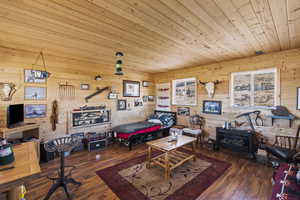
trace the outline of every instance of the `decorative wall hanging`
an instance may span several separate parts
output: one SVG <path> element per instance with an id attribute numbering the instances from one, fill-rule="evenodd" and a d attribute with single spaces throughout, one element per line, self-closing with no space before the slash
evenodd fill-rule
<path id="1" fill-rule="evenodd" d="M 171 102 L 170 83 L 159 83 L 161 84 L 156 84 L 156 94 L 157 98 L 156 105 L 156 110 L 163 111 L 171 111 Z M 149 102 L 149 98 L 148 96 L 148 100 Z"/>
<path id="2" fill-rule="evenodd" d="M 122 75 L 124 74 L 122 70 L 122 66 L 123 62 L 122 61 L 122 57 L 125 55 L 121 52 L 117 52 L 116 55 L 117 59 L 116 61 L 115 68 L 116 72 L 115 70 L 115 75 Z"/>
<path id="3" fill-rule="evenodd" d="M 221 115 L 222 111 L 222 102 L 220 101 L 214 101 L 204 100 L 203 103 L 203 108 L 202 112 L 204 113 L 211 114 L 216 114 Z"/>
<path id="4" fill-rule="evenodd" d="M 98 95 L 104 91 L 107 90 L 111 89 L 108 87 L 106 87 L 101 89 L 100 88 L 96 88 L 97 91 L 90 95 L 86 97 L 85 96 L 85 101 L 88 102 L 88 100 L 92 98 L 97 95 Z"/>
<path id="5" fill-rule="evenodd" d="M 149 81 L 143 81 L 142 84 L 143 87 L 149 87 L 150 83 Z"/>
<path id="6" fill-rule="evenodd" d="M 45 100 L 46 98 L 46 88 L 44 87 L 32 87 L 26 86 L 24 89 L 24 99 L 27 100 Z"/>
<path id="7" fill-rule="evenodd" d="M 34 83 L 44 83 L 46 79 L 50 77 L 51 73 L 46 70 L 46 66 L 43 52 L 40 52 L 36 59 L 35 63 L 33 64 L 32 65 L 32 69 L 27 69 L 25 71 L 25 79 L 24 77 L 25 82 Z M 34 70 L 33 68 L 36 66 L 42 67 L 45 69 L 43 70 Z M 38 65 L 38 62 L 41 58 L 42 60 L 43 65 Z"/>
<path id="8" fill-rule="evenodd" d="M 16 91 L 16 87 L 14 83 L 5 83 L 1 82 L 0 85 L 0 97 L 2 101 L 9 101 L 11 100 L 13 95 L 14 95 Z"/>
<path id="9" fill-rule="evenodd" d="M 38 70 L 25 69 L 24 72 L 24 81 L 27 83 L 45 83 L 46 81 L 46 79 L 36 78 L 42 76 L 42 71 Z"/>
<path id="10" fill-rule="evenodd" d="M 55 131 L 56 129 L 56 125 L 58 122 L 58 112 L 59 114 L 58 109 L 58 104 L 57 100 L 54 100 L 52 103 L 52 113 L 50 118 L 50 122 L 52 126 L 52 130 Z"/>
<path id="11" fill-rule="evenodd" d="M 298 87 L 297 90 L 297 110 L 300 110 L 300 87 Z"/>
<path id="12" fill-rule="evenodd" d="M 105 109 L 101 110 L 88 110 L 76 111 L 72 111 L 72 128 L 78 128 L 94 126 L 105 123 L 110 121 L 110 111 Z"/>
<path id="13" fill-rule="evenodd" d="M 199 81 L 200 84 L 204 85 L 205 88 L 207 92 L 209 97 L 212 98 L 213 98 L 215 91 L 215 86 L 220 83 L 222 82 L 218 80 L 215 81 L 205 82 L 203 82 Z"/>
<path id="14" fill-rule="evenodd" d="M 90 89 L 90 85 L 88 84 L 81 84 L 80 87 L 81 90 L 89 90 Z"/>
<path id="15" fill-rule="evenodd" d="M 277 93 L 278 87 L 277 71 L 276 67 L 271 69 L 260 70 L 243 72 L 231 73 L 231 106 L 239 106 L 248 107 L 252 106 L 257 107 L 273 107 L 277 105 Z"/>
<path id="16" fill-rule="evenodd" d="M 190 116 L 190 108 L 188 107 L 178 107 L 177 110 L 177 115 L 182 116 Z"/>
<path id="17" fill-rule="evenodd" d="M 121 99 L 117 100 L 117 110 L 120 110 L 118 111 L 122 110 L 126 110 L 127 108 L 127 101 L 124 99 Z"/>
<path id="18" fill-rule="evenodd" d="M 59 84 L 59 96 L 61 100 L 74 100 L 75 96 L 75 87 L 73 85 L 69 85 L 67 81 L 66 84 Z"/>
<path id="19" fill-rule="evenodd" d="M 46 117 L 46 115 L 47 105 L 45 104 L 26 104 L 24 110 L 24 114 L 25 118 L 42 118 Z"/>
<path id="20" fill-rule="evenodd" d="M 140 83 L 139 81 L 123 80 L 123 96 L 126 97 L 140 97 Z"/>
<path id="21" fill-rule="evenodd" d="M 187 78 L 185 79 L 181 79 L 173 80 L 172 83 L 172 104 L 175 105 L 184 105 L 193 106 L 197 105 L 197 85 L 196 78 Z"/>

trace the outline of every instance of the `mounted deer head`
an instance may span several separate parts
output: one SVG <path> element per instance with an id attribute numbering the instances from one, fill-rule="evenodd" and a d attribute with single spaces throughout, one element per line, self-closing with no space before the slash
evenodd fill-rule
<path id="1" fill-rule="evenodd" d="M 13 95 L 16 91 L 15 84 L 11 83 L 5 83 L 1 82 L 0 85 L 0 97 L 2 101 L 9 101 L 11 100 Z"/>
<path id="2" fill-rule="evenodd" d="M 200 84 L 204 85 L 205 88 L 207 92 L 209 97 L 212 98 L 214 94 L 215 90 L 215 85 L 220 83 L 223 81 L 215 80 L 217 81 L 203 82 L 199 81 Z"/>

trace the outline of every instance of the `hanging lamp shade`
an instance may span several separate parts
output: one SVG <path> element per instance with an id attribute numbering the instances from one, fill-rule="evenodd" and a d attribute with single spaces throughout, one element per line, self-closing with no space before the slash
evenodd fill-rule
<path id="1" fill-rule="evenodd" d="M 117 52 L 116 55 L 117 59 L 116 61 L 115 68 L 116 72 L 115 70 L 115 75 L 122 75 L 124 74 L 122 70 L 122 66 L 123 62 L 122 61 L 122 56 L 125 55 L 121 52 Z"/>

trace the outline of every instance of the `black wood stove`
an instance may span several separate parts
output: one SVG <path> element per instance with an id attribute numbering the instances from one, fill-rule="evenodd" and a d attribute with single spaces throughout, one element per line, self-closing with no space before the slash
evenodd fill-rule
<path id="1" fill-rule="evenodd" d="M 250 130 L 230 129 L 225 129 L 217 126 L 216 131 L 216 145 L 218 150 L 220 147 L 228 149 L 232 151 L 238 152 L 242 152 L 251 154 L 253 159 L 256 159 L 256 155 L 258 148 L 258 143 L 257 141 L 255 132 Z"/>

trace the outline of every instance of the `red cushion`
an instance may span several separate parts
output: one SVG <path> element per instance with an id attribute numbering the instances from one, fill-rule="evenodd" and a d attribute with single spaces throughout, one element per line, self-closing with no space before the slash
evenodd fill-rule
<path id="1" fill-rule="evenodd" d="M 160 129 L 161 127 L 161 125 L 155 125 L 155 126 L 148 128 L 137 131 L 130 133 L 117 133 L 117 138 L 124 139 L 128 139 L 130 136 L 135 135 L 136 135 L 144 133 L 152 132 Z"/>

